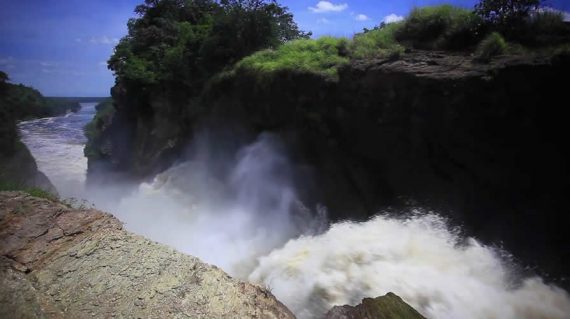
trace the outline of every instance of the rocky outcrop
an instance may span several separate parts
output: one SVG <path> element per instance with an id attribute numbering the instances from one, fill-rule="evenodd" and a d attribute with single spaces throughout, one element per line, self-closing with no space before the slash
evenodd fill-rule
<path id="1" fill-rule="evenodd" d="M 295 318 L 292 314 L 266 290 L 231 278 L 220 269 L 123 230 L 120 222 L 110 215 L 99 211 L 72 209 L 63 204 L 17 192 L 0 192 L 0 290 L 0 318 L 109 318 L 113 317 L 144 318 Z"/>
<path id="2" fill-rule="evenodd" d="M 361 304 L 353 307 L 348 305 L 342 306 L 335 306 L 327 313 L 323 319 L 426 319 L 422 315 L 406 303 L 399 297 L 391 292 L 383 296 L 375 298 L 367 298 L 363 299 Z"/>

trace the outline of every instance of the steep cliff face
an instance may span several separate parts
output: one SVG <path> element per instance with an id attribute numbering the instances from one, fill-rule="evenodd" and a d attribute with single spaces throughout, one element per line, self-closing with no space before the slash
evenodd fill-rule
<path id="1" fill-rule="evenodd" d="M 559 220 L 567 209 L 565 193 L 568 189 L 568 169 L 569 157 L 565 139 L 565 111 L 561 104 L 566 98 L 564 78 L 570 69 L 569 55 L 550 57 L 505 57 L 487 65 L 474 64 L 467 56 L 420 52 L 409 54 L 399 61 L 384 60 L 356 63 L 341 71 L 339 83 L 326 83 L 302 74 L 279 74 L 269 81 L 243 75 L 218 84 L 209 95 L 219 117 L 231 114 L 259 130 L 277 130 L 294 133 L 299 158 L 309 162 L 314 168 L 318 178 L 316 196 L 328 205 L 334 218 L 342 218 L 366 215 L 388 205 L 405 205 L 407 201 L 448 214 L 467 228 L 468 233 L 489 242 L 501 242 L 526 264 L 537 265 L 554 275 L 564 275 L 570 267 L 569 241 Z"/>
<path id="2" fill-rule="evenodd" d="M 38 170 L 35 160 L 25 145 L 18 141 L 12 152 L 6 152 L 0 151 L 0 182 L 6 185 L 4 186 L 12 189 L 31 188 L 40 188 L 53 194 L 57 194 L 57 191 L 45 174 Z"/>
<path id="3" fill-rule="evenodd" d="M 122 224 L 110 215 L 94 210 L 75 210 L 62 204 L 16 192 L 0 192 L 0 299 L 0 318 L 99 318 L 122 317 L 163 318 L 295 318 L 290 312 L 266 290 L 231 278 L 221 270 L 191 257 L 122 230 Z"/>
<path id="4" fill-rule="evenodd" d="M 111 156 L 116 166 L 141 174 L 158 170 L 171 162 L 191 138 L 192 128 L 204 118 L 216 118 L 239 123 L 250 132 L 277 131 L 294 151 L 294 158 L 313 167 L 316 187 L 305 192 L 305 200 L 326 203 L 333 218 L 365 218 L 382 207 L 415 204 L 442 212 L 467 226 L 468 233 L 489 242 L 502 241 L 506 247 L 527 264 L 540 265 L 542 269 L 556 275 L 565 274 L 570 267 L 569 239 L 564 237 L 564 228 L 558 220 L 567 209 L 565 192 L 568 188 L 568 152 L 565 139 L 565 111 L 561 103 L 567 99 L 564 78 L 570 69 L 570 57 L 566 55 L 499 57 L 489 64 L 474 64 L 472 57 L 446 53 L 414 51 L 397 60 L 356 61 L 340 71 L 339 81 L 330 81 L 313 74 L 285 72 L 263 75 L 243 72 L 219 78 L 211 83 L 199 99 L 182 106 L 171 106 L 158 95 L 146 103 L 143 112 L 127 99 L 130 95 L 116 86 L 117 121 L 112 124 L 122 134 L 114 134 L 110 142 L 117 151 L 128 150 L 129 157 Z"/>
<path id="5" fill-rule="evenodd" d="M 44 97 L 35 89 L 21 85 L 16 85 L 0 81 L 0 189 L 40 188 L 49 192 L 56 194 L 55 188 L 44 174 L 38 170 L 35 160 L 27 148 L 20 140 L 18 135 L 17 122 L 20 120 L 51 115 L 51 109 L 48 105 Z"/>

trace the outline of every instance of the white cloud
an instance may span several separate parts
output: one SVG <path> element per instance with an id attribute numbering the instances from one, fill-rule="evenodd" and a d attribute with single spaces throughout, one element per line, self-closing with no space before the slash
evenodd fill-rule
<path id="1" fill-rule="evenodd" d="M 335 12 L 339 12 L 343 11 L 348 8 L 348 4 L 345 3 L 341 4 L 334 4 L 328 1 L 319 1 L 316 5 L 315 7 L 309 7 L 308 9 L 316 13 Z"/>
<path id="2" fill-rule="evenodd" d="M 387 24 L 390 23 L 398 22 L 404 20 L 404 17 L 402 16 L 397 15 L 393 13 L 389 15 L 385 17 L 384 16 L 383 22 Z"/>
<path id="3" fill-rule="evenodd" d="M 119 39 L 106 36 L 100 36 L 98 37 L 93 37 L 89 38 L 88 42 L 92 44 L 97 44 L 97 45 L 101 44 L 104 45 L 111 45 L 119 43 Z M 81 39 L 76 39 L 77 42 L 81 42 Z"/>
<path id="4" fill-rule="evenodd" d="M 8 70 L 13 69 L 17 68 L 16 67 L 14 63 L 16 62 L 14 58 L 10 56 L 9 57 L 3 58 L 0 57 L 0 69 Z"/>
<path id="5" fill-rule="evenodd" d="M 541 13 L 544 12 L 549 12 L 559 14 L 562 16 L 563 21 L 565 21 L 570 22 L 570 12 L 565 11 L 556 9 L 551 7 L 540 7 L 537 11 Z"/>
<path id="6" fill-rule="evenodd" d="M 366 21 L 371 19 L 367 16 L 363 14 L 358 14 L 357 16 L 356 14 L 355 20 L 360 21 Z"/>
<path id="7" fill-rule="evenodd" d="M 49 62 L 45 62 L 41 61 L 39 64 L 43 67 L 54 67 L 58 65 L 58 63 Z"/>
<path id="8" fill-rule="evenodd" d="M 317 23 L 320 24 L 330 24 L 330 20 L 329 20 L 325 18 L 321 18 L 317 20 Z"/>

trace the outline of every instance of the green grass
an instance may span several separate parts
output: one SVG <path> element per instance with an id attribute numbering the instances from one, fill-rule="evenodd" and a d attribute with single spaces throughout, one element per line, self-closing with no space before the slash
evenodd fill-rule
<path id="1" fill-rule="evenodd" d="M 257 71 L 264 73 L 270 73 L 282 70 L 294 70 L 312 72 L 331 78 L 337 77 L 337 73 L 338 67 L 349 62 L 347 49 L 349 41 L 344 38 L 322 37 L 315 40 L 304 39 L 292 41 L 283 45 L 276 49 L 264 50 L 256 53 L 243 59 L 236 65 L 236 69 L 245 69 Z"/>
<path id="2" fill-rule="evenodd" d="M 508 47 L 506 42 L 502 35 L 497 32 L 493 32 L 486 37 L 479 45 L 477 49 L 475 54 L 476 60 L 483 62 L 487 62 L 491 60 L 495 56 L 500 55 L 505 53 Z"/>
<path id="3" fill-rule="evenodd" d="M 402 22 L 387 24 L 355 35 L 353 39 L 326 37 L 298 40 L 287 43 L 275 49 L 261 51 L 247 57 L 238 62 L 232 71 L 247 70 L 265 74 L 285 70 L 316 73 L 331 79 L 338 78 L 338 68 L 349 63 L 351 59 L 384 58 L 398 59 L 404 52 L 406 46 L 430 49 L 463 49 L 467 46 L 474 46 L 476 42 L 474 33 L 480 21 L 474 13 L 468 10 L 447 5 L 442 6 L 419 8 L 414 9 L 406 20 Z"/>
<path id="4" fill-rule="evenodd" d="M 404 51 L 404 47 L 396 41 L 395 34 L 403 25 L 402 21 L 399 23 L 394 23 L 388 24 L 380 28 L 355 35 L 349 47 L 351 56 L 358 59 L 365 58 L 383 57 L 398 58 Z"/>
<path id="5" fill-rule="evenodd" d="M 471 10 L 449 5 L 440 5 L 428 7 L 415 8 L 404 21 L 383 25 L 356 35 L 351 39 L 328 37 L 300 40 L 287 43 L 275 49 L 260 51 L 241 60 L 229 71 L 221 73 L 218 78 L 234 75 L 236 70 L 247 70 L 262 74 L 268 74 L 284 70 L 316 73 L 331 79 L 338 79 L 338 68 L 355 59 L 387 58 L 398 59 L 408 49 L 459 51 L 475 54 L 475 59 L 481 62 L 489 61 L 493 56 L 504 54 L 529 54 L 529 49 L 524 43 L 508 42 L 498 33 L 489 33 L 491 30 L 478 15 Z M 532 37 L 532 43 L 540 43 L 540 47 L 544 48 L 552 44 L 559 46 L 570 41 L 570 28 L 562 22 L 562 17 L 559 13 L 543 12 L 531 17 L 521 32 L 527 37 Z"/>
<path id="6" fill-rule="evenodd" d="M 36 187 L 31 187 L 19 184 L 8 182 L 0 181 L 0 191 L 21 191 L 29 194 L 29 195 L 54 201 L 58 201 L 58 197 L 55 195 L 40 188 Z"/>
<path id="7" fill-rule="evenodd" d="M 414 8 L 403 24 L 397 31 L 395 36 L 398 41 L 411 47 L 424 49 L 453 50 L 462 50 L 468 48 L 476 43 L 479 37 L 480 32 L 478 29 L 482 21 L 473 11 L 449 5 L 442 5 L 429 7 Z"/>

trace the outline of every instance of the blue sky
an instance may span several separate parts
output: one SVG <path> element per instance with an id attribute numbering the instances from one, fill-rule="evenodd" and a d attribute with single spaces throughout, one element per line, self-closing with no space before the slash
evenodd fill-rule
<path id="1" fill-rule="evenodd" d="M 134 17 L 133 8 L 144 0 L 0 0 L 0 70 L 7 72 L 14 83 L 21 83 L 33 86 L 47 96 L 107 96 L 114 81 L 113 75 L 106 67 L 106 63 L 117 41 L 127 33 L 126 23 L 129 18 Z M 303 1 L 281 0 L 280 3 L 290 8 L 302 30 L 312 31 L 315 36 L 327 35 L 350 36 L 366 27 L 373 27 L 385 19 L 396 19 L 406 15 L 413 7 L 446 3 L 472 8 L 477 0 L 392 0 L 339 0 L 323 1 L 307 0 Z M 570 12 L 570 0 L 548 0 L 546 5 Z"/>

